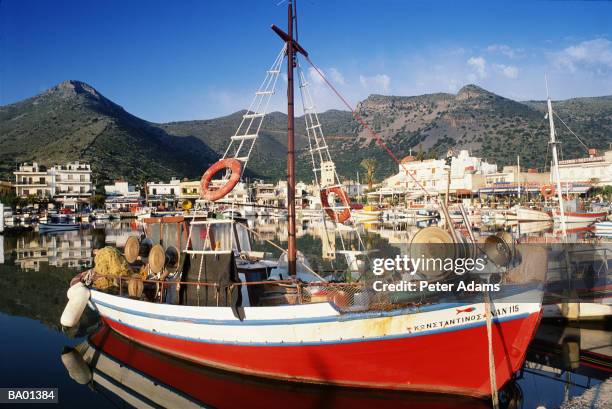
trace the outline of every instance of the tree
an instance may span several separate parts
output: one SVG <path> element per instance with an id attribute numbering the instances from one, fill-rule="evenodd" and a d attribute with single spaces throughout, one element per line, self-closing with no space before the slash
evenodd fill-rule
<path id="1" fill-rule="evenodd" d="M 95 194 L 97 195 L 92 196 L 90 202 L 91 206 L 95 208 L 103 208 L 105 204 L 105 196 L 100 194 Z"/>
<path id="2" fill-rule="evenodd" d="M 417 160 L 422 161 L 424 160 L 425 155 L 423 149 L 422 143 L 419 143 L 418 148 L 418 152 L 416 158 Z"/>
<path id="3" fill-rule="evenodd" d="M 366 172 L 365 176 L 365 180 L 368 185 L 369 189 L 372 189 L 372 186 L 374 182 L 374 176 L 376 168 L 376 162 L 374 159 L 370 158 L 371 159 L 366 159 L 362 160 L 361 165 L 364 168 Z"/>

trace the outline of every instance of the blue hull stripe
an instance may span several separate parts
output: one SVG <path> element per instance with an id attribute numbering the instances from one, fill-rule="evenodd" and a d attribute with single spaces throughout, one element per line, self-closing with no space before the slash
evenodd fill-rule
<path id="1" fill-rule="evenodd" d="M 248 317 L 243 321 L 237 319 L 233 320 L 222 320 L 195 318 L 188 318 L 177 316 L 155 314 L 117 306 L 112 304 L 95 299 L 92 303 L 124 313 L 143 317 L 175 322 L 187 322 L 196 324 L 211 325 L 246 326 L 305 324 L 359 320 L 369 318 L 389 317 L 449 309 L 468 305 L 479 304 L 477 303 L 449 303 L 437 304 L 418 308 L 414 307 L 404 308 L 387 311 L 375 311 L 346 313 L 339 315 L 289 319 L 279 319 L 249 320 Z"/>

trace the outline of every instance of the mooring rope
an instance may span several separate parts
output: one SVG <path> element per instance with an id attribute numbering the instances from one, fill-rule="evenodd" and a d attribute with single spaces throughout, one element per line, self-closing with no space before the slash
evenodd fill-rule
<path id="1" fill-rule="evenodd" d="M 484 295 L 486 322 L 487 334 L 488 356 L 488 363 L 490 382 L 492 403 L 494 409 L 499 409 L 499 399 L 497 387 L 496 374 L 495 362 L 492 338 L 492 322 L 491 301 L 489 293 L 485 290 Z"/>

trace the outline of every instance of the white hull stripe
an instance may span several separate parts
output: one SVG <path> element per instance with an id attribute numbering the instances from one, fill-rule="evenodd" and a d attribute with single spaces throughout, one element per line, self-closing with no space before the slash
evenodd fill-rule
<path id="1" fill-rule="evenodd" d="M 398 316 L 432 312 L 439 312 L 456 308 L 477 305 L 483 302 L 447 303 L 432 304 L 420 307 L 409 307 L 385 311 L 373 311 L 340 313 L 330 302 L 299 305 L 286 305 L 274 307 L 243 307 L 246 319 L 242 321 L 236 318 L 229 307 L 214 307 L 204 306 L 200 307 L 153 303 L 135 300 L 123 297 L 109 295 L 92 289 L 91 296 L 91 301 L 100 306 L 123 313 L 142 317 L 179 323 L 183 322 L 195 324 L 212 325 L 244 326 L 309 324 L 316 323 L 339 322 L 372 318 L 394 317 Z M 512 300 L 512 296 L 520 296 L 518 290 L 514 289 L 502 299 L 494 300 L 493 304 L 513 302 L 528 305 L 534 302 L 523 302 Z M 527 291 L 523 288 L 523 293 L 535 294 L 541 292 L 540 287 L 531 287 L 535 288 Z M 524 295 L 524 299 L 541 299 L 541 296 L 537 297 Z M 203 318 L 202 316 L 226 317 L 229 319 Z M 287 318 L 271 318 L 284 314 Z M 294 309 L 290 314 L 285 313 Z M 308 309 L 302 307 L 316 307 Z"/>
<path id="2" fill-rule="evenodd" d="M 98 300 L 94 300 L 95 304 L 124 313 L 149 318 L 177 322 L 186 322 L 195 324 L 214 325 L 255 326 L 260 326 L 302 324 L 333 322 L 356 320 L 414 314 L 425 311 L 420 311 L 414 307 L 410 308 L 398 309 L 390 311 L 372 311 L 360 313 L 348 313 L 343 315 L 333 316 L 323 316 L 306 318 L 284 319 L 265 319 L 249 320 L 247 315 L 245 320 L 241 321 L 237 319 L 233 320 L 222 320 L 189 318 L 185 318 L 177 316 L 156 314 L 144 312 L 132 309 L 120 307 Z M 435 310 L 449 309 L 459 307 L 463 307 L 474 304 L 460 303 L 448 304 L 436 304 L 444 307 Z"/>

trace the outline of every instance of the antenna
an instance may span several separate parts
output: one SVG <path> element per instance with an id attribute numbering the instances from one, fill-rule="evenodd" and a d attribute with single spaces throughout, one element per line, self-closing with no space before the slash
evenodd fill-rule
<path id="1" fill-rule="evenodd" d="M 545 83 L 547 99 L 550 99 L 548 83 L 547 79 L 547 75 L 545 72 Z"/>

